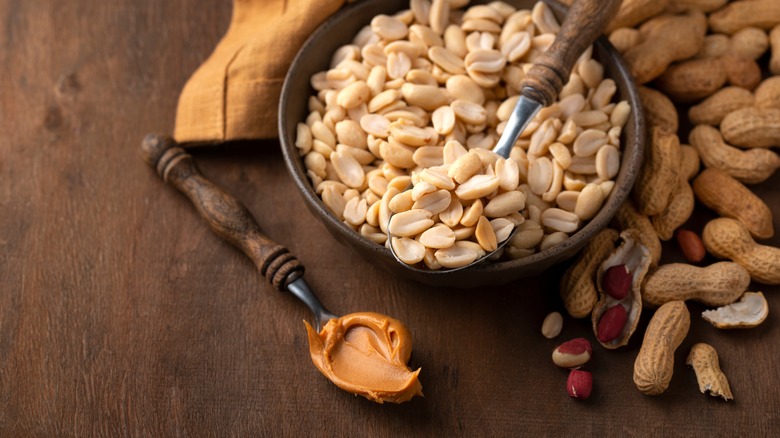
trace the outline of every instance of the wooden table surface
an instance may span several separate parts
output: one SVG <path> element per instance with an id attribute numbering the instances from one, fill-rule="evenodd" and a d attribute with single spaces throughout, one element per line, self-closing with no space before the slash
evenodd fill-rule
<path id="1" fill-rule="evenodd" d="M 780 287 L 750 286 L 767 293 L 771 317 L 757 329 L 720 332 L 698 317 L 704 306 L 690 304 L 693 328 L 675 356 L 675 374 L 668 392 L 658 397 L 645 397 L 633 386 L 632 371 L 644 329 L 637 331 L 628 347 L 614 352 L 597 347 L 587 368 L 595 374 L 593 397 L 583 403 L 568 398 L 564 388 L 567 373 L 551 364 L 550 353 L 557 343 L 539 335 L 541 321 L 549 311 L 562 309 L 556 286 L 562 268 L 502 287 L 467 290 L 432 289 L 397 279 L 362 259 L 331 237 L 306 209 L 284 167 L 277 141 L 247 142 L 193 152 L 205 175 L 245 202 L 269 236 L 288 246 L 307 267 L 306 277 L 323 302 L 335 312 L 380 311 L 405 321 L 415 338 L 411 366 L 420 368 L 425 397 L 400 405 L 378 405 L 339 390 L 317 371 L 309 359 L 303 320 L 309 316 L 303 304 L 267 286 L 246 257 L 211 233 L 186 199 L 166 185 L 138 158 L 138 146 L 147 131 L 171 132 L 177 95 L 190 73 L 203 61 L 228 26 L 231 2 L 191 0 L 39 1 L 0 0 L 0 261 L 0 436 L 457 436 L 571 435 L 575 433 L 619 435 L 772 435 L 780 428 L 780 322 Z M 699 394 L 694 373 L 683 364 L 690 346 L 702 340 L 716 346 L 736 400 L 728 402 Z M 775 229 L 780 231 L 780 173 L 754 189 L 773 208 Z M 560 340 L 581 336 L 593 339 L 588 322 L 567 318 Z M 691 226 L 700 227 L 712 215 L 699 206 Z M 666 260 L 680 260 L 673 245 L 666 245 Z M 778 236 L 768 242 L 780 247 Z"/>

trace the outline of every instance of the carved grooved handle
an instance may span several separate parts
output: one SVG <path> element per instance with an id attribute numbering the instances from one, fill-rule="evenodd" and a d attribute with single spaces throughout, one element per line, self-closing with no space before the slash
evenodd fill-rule
<path id="1" fill-rule="evenodd" d="M 568 12 L 559 32 L 550 48 L 536 59 L 533 66 L 528 72 L 522 83 L 522 95 L 548 106 L 555 101 L 560 90 L 568 80 L 574 64 L 580 56 L 603 32 L 607 25 L 616 14 L 621 4 L 621 0 L 575 0 Z"/>
<path id="2" fill-rule="evenodd" d="M 148 134 L 142 143 L 141 154 L 144 161 L 156 170 L 163 180 L 187 196 L 204 219 L 215 233 L 241 250 L 250 257 L 260 272 L 273 287 L 281 291 L 285 290 L 288 283 L 303 274 L 304 269 L 301 263 L 285 248 L 263 235 L 256 221 L 246 207 L 234 197 L 225 192 L 203 176 L 197 168 L 191 156 L 175 143 L 171 138 L 156 134 Z"/>

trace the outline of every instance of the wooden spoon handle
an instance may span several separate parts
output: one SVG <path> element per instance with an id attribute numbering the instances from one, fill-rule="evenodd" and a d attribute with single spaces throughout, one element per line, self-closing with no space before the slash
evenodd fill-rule
<path id="1" fill-rule="evenodd" d="M 250 257 L 261 273 L 272 286 L 281 291 L 286 290 L 286 285 L 303 274 L 304 269 L 301 263 L 285 248 L 263 235 L 256 221 L 246 207 L 234 197 L 225 192 L 203 176 L 197 168 L 192 158 L 169 137 L 156 134 L 148 134 L 141 144 L 141 155 L 145 162 L 155 169 L 165 182 L 171 185 L 187 196 L 204 219 L 215 233 L 241 250 Z"/>
<path id="2" fill-rule="evenodd" d="M 572 67 L 579 57 L 603 32 L 606 26 L 616 14 L 621 4 L 621 0 L 575 0 L 568 12 L 560 30 L 550 48 L 536 59 L 533 66 L 528 72 L 522 83 L 522 95 L 548 106 L 556 100 L 558 93 L 569 78 Z"/>

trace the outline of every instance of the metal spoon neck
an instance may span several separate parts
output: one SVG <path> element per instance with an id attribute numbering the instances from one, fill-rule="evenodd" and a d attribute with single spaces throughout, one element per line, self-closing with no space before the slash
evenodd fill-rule
<path id="1" fill-rule="evenodd" d="M 295 296 L 307 306 L 313 314 L 315 330 L 319 333 L 324 325 L 331 319 L 338 318 L 338 316 L 331 313 L 325 308 L 305 281 L 303 277 L 299 277 L 287 284 L 287 290 Z"/>
<path id="2" fill-rule="evenodd" d="M 511 114 L 502 134 L 492 152 L 494 152 L 504 158 L 508 158 L 515 143 L 518 137 L 543 106 L 541 103 L 521 95 Z"/>

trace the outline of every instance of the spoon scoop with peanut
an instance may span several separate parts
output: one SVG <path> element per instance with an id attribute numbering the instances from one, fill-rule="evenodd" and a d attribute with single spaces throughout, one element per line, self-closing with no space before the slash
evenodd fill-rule
<path id="1" fill-rule="evenodd" d="M 547 51 L 537 57 L 521 84 L 521 94 L 492 153 L 504 159 L 508 158 L 517 138 L 541 108 L 552 104 L 570 75 L 571 70 L 579 57 L 598 37 L 617 12 L 621 4 L 621 0 L 576 0 L 569 10 L 554 41 Z M 417 201 L 418 206 L 390 216 L 387 228 L 388 246 L 398 262 L 412 270 L 427 272 L 438 272 L 427 267 L 428 263 L 422 263 L 427 248 L 437 248 L 435 260 L 426 261 L 435 265 L 445 272 L 467 268 L 488 259 L 502 249 L 517 229 L 512 225 L 511 232 L 500 233 L 503 238 L 499 241 L 495 232 L 486 233 L 490 241 L 486 244 L 468 241 L 454 241 L 457 237 L 443 228 L 433 224 L 432 213 L 424 208 L 425 202 Z M 497 179 L 489 175 L 476 175 L 456 188 L 452 176 L 453 171 L 439 172 L 434 169 L 425 169 L 418 174 L 419 184 L 432 186 L 430 194 L 454 189 L 454 195 L 464 200 L 479 199 L 484 192 L 490 193 L 496 189 L 490 185 L 481 183 Z M 480 231 L 492 225 L 482 216 L 475 219 L 474 232 L 480 241 Z M 431 195 L 430 203 L 446 202 Z M 469 166 L 456 160 L 451 166 Z M 462 211 L 464 216 L 470 212 Z"/>

